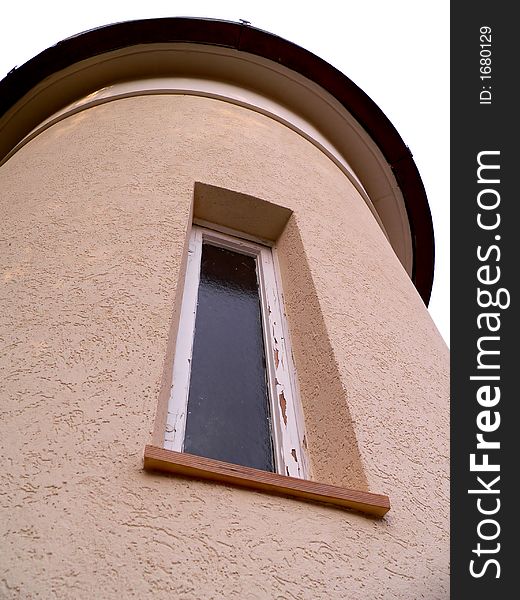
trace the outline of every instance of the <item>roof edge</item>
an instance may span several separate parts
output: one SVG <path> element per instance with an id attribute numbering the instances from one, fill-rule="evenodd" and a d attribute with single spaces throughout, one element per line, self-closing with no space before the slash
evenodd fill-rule
<path id="1" fill-rule="evenodd" d="M 433 284 L 434 264 L 434 241 L 433 224 L 424 186 L 410 151 L 391 122 L 373 100 L 346 76 L 318 56 L 285 39 L 243 23 L 202 18 L 173 17 L 128 21 L 95 28 L 68 38 L 45 50 L 18 68 L 12 69 L 0 83 L 0 118 L 37 85 L 46 78 L 76 63 L 105 53 L 135 45 L 151 43 L 195 43 L 225 47 L 252 54 L 270 60 L 296 72 L 324 88 L 354 117 L 376 143 L 392 170 L 404 198 L 413 243 L 413 263 L 412 280 L 426 305 L 429 301 Z"/>

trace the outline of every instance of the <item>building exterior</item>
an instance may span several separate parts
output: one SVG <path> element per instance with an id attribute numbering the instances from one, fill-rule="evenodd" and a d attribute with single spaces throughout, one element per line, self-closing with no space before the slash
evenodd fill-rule
<path id="1" fill-rule="evenodd" d="M 433 232 L 425 192 L 408 149 L 380 109 L 351 81 L 318 58 L 284 40 L 242 24 L 194 19 L 162 19 L 113 25 L 77 35 L 42 53 L 0 82 L 1 297 L 2 445 L 0 598 L 260 598 L 439 599 L 448 597 L 449 543 L 448 352 L 426 309 L 433 277 Z M 173 366 L 181 338 L 183 299 L 189 291 L 190 235 L 200 226 L 214 235 L 272 248 L 287 353 L 278 355 L 279 334 L 264 333 L 267 366 L 275 375 L 271 420 L 274 431 L 294 426 L 298 442 L 288 441 L 288 458 L 274 458 L 279 475 L 180 454 L 165 442 L 165 432 L 176 430 L 170 411 Z M 295 406 L 291 414 L 275 370 L 284 360 L 289 366 Z"/>

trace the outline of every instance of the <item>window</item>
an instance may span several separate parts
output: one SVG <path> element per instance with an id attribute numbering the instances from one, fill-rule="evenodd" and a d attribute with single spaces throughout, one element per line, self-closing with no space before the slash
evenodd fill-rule
<path id="1" fill-rule="evenodd" d="M 161 404 L 153 444 L 146 445 L 144 452 L 144 470 L 162 472 L 216 482 L 263 492 L 325 503 L 383 517 L 391 506 L 387 496 L 311 480 L 307 459 L 303 421 L 285 320 L 275 248 L 243 239 L 249 234 L 239 234 L 219 225 L 207 226 L 198 212 L 199 226 L 193 226 L 190 237 L 183 296 L 175 350 L 171 387 L 163 397 L 168 403 Z M 241 204 L 247 203 L 248 197 L 240 195 Z M 313 401 L 321 408 L 319 395 Z M 166 431 L 163 437 L 166 411 Z M 334 452 L 332 440 L 329 451 Z"/>
<path id="2" fill-rule="evenodd" d="M 191 234 L 182 306 L 173 369 L 172 388 L 168 408 L 164 448 L 300 478 L 307 476 L 306 460 L 302 450 L 303 424 L 296 393 L 296 386 L 273 249 L 269 247 L 193 225 Z"/>

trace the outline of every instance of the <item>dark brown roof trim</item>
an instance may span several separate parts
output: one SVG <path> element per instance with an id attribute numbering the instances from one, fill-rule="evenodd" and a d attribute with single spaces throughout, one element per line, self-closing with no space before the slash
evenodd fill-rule
<path id="1" fill-rule="evenodd" d="M 97 28 L 66 39 L 39 54 L 20 67 L 12 70 L 0 83 L 0 117 L 36 85 L 47 77 L 78 62 L 100 54 L 135 45 L 150 43 L 186 42 L 221 46 L 239 50 L 271 60 L 297 72 L 318 84 L 336 98 L 356 119 L 374 140 L 390 165 L 403 194 L 411 229 L 414 260 L 412 278 L 425 303 L 429 301 L 433 282 L 434 264 L 434 240 L 432 220 L 424 187 L 411 153 L 392 124 L 374 102 L 346 76 L 326 62 L 303 48 L 267 32 L 240 23 L 196 18 L 161 18 L 124 22 Z"/>

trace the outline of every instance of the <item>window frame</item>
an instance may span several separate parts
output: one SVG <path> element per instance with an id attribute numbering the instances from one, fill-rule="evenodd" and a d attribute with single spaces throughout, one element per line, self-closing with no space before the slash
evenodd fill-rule
<path id="1" fill-rule="evenodd" d="M 163 448 L 182 453 L 184 444 L 191 371 L 191 366 L 197 306 L 202 248 L 203 242 L 253 257 L 256 262 L 263 332 L 267 382 L 271 419 L 271 426 L 275 472 L 279 474 L 304 479 L 310 476 L 308 459 L 305 450 L 305 437 L 303 415 L 298 390 L 281 290 L 280 277 L 275 248 L 267 246 L 264 242 L 239 237 L 240 233 L 226 229 L 226 233 L 194 224 L 190 232 L 188 254 L 182 302 L 174 357 L 172 383 L 167 412 Z"/>

